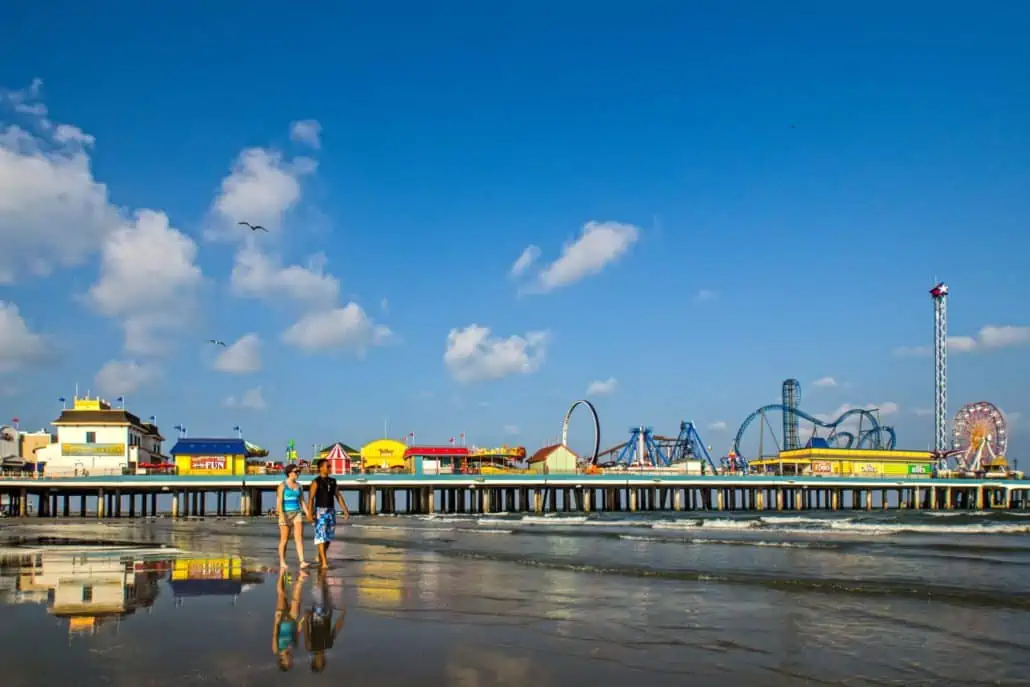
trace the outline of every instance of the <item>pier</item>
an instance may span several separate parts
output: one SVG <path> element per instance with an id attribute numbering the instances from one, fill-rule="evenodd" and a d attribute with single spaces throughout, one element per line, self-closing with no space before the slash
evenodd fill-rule
<path id="1" fill-rule="evenodd" d="M 516 512 L 543 514 L 565 512 L 742 511 L 941 510 L 1030 510 L 1030 481 L 958 479 L 875 479 L 761 476 L 689 476 L 644 474 L 609 475 L 349 475 L 336 478 L 354 514 L 481 514 Z M 0 479 L 0 502 L 8 516 L 127 518 L 169 515 L 174 518 L 217 516 L 259 516 L 273 509 L 276 489 L 283 479 L 275 475 L 221 476 L 95 476 L 42 479 L 30 477 Z M 312 476 L 304 474 L 300 482 L 307 486 Z"/>

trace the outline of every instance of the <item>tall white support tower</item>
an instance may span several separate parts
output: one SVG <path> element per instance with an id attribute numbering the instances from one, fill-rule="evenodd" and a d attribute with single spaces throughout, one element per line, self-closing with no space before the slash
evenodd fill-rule
<path id="1" fill-rule="evenodd" d="M 934 336 L 935 401 L 934 405 L 935 421 L 935 438 L 934 447 L 936 451 L 941 452 L 947 450 L 948 446 L 946 426 L 947 420 L 947 308 L 948 286 L 942 281 L 930 290 L 934 308 Z"/>

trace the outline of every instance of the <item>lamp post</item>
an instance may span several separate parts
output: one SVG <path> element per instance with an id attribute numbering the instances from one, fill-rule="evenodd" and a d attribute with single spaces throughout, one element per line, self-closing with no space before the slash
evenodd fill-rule
<path id="1" fill-rule="evenodd" d="M 233 430 L 236 434 L 237 438 L 242 439 L 242 431 L 241 427 L 239 425 L 235 426 L 234 426 Z"/>

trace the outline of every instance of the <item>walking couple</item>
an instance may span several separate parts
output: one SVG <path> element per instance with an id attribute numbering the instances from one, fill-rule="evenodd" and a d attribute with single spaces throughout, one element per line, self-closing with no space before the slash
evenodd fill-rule
<path id="1" fill-rule="evenodd" d="M 277 489 L 277 511 L 279 520 L 280 536 L 278 548 L 281 568 L 287 567 L 286 556 L 287 545 L 292 531 L 301 568 L 311 567 L 304 557 L 302 512 L 308 521 L 314 523 L 314 539 L 321 568 L 328 568 L 327 550 L 335 537 L 336 513 L 336 504 L 338 504 L 345 520 L 349 518 L 349 512 L 336 480 L 329 475 L 329 465 L 327 459 L 319 459 L 316 464 L 318 475 L 311 483 L 307 493 L 309 498 L 305 501 L 303 489 L 298 480 L 299 468 L 291 463 L 284 470 L 287 479 Z"/>

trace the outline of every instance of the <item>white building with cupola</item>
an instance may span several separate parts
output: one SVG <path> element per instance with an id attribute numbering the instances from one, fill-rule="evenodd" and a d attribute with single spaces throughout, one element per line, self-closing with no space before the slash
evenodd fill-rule
<path id="1" fill-rule="evenodd" d="M 168 464 L 169 458 L 162 454 L 162 437 L 155 423 L 141 421 L 139 417 L 122 408 L 114 408 L 102 398 L 74 398 L 72 408 L 64 409 L 59 418 L 51 423 L 56 430 L 56 442 L 36 451 L 37 461 L 46 475 L 117 474 L 132 474 L 156 465 Z"/>

